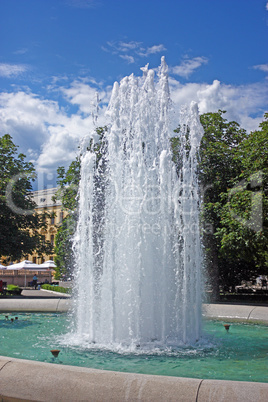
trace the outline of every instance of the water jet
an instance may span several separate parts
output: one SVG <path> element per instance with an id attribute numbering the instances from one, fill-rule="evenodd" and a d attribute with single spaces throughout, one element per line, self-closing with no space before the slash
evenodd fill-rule
<path id="1" fill-rule="evenodd" d="M 76 266 L 76 299 L 74 315 L 75 325 L 70 335 L 74 344 L 103 345 L 111 349 L 122 347 L 133 349 L 138 344 L 141 349 L 153 343 L 159 347 L 194 343 L 200 338 L 201 322 L 201 262 L 199 220 L 199 193 L 196 172 L 198 148 L 203 131 L 199 119 L 197 105 L 193 103 L 178 114 L 176 124 L 180 126 L 178 154 L 179 166 L 174 164 L 170 141 L 174 133 L 174 116 L 171 112 L 171 104 L 168 82 L 168 69 L 163 57 L 156 81 L 154 71 L 144 67 L 142 77 L 129 76 L 114 85 L 107 113 L 107 129 L 99 146 L 100 159 L 94 151 L 95 134 L 90 148 L 87 143 L 81 146 L 81 178 L 79 188 L 79 217 L 74 242 Z"/>

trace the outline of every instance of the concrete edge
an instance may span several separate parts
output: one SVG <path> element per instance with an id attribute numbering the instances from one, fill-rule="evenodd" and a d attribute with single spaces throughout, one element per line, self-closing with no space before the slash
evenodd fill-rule
<path id="1" fill-rule="evenodd" d="M 61 298 L 41 299 L 43 298 L 37 299 L 30 299 L 24 298 L 26 299 L 0 299 L 0 313 L 15 312 L 48 312 L 46 313 L 68 312 L 72 306 L 72 301 L 68 298 Z"/>
<path id="2" fill-rule="evenodd" d="M 0 395 L 1 401 L 21 400 L 34 401 L 106 401 L 151 401 L 160 402 L 164 401 L 193 402 L 231 402 L 263 402 L 268 394 L 268 384 L 264 383 L 241 382 L 235 381 L 212 380 L 137 374 L 116 372 L 78 367 L 52 364 L 5 357 L 0 356 Z"/>
<path id="3" fill-rule="evenodd" d="M 237 305 L 225 304 L 203 304 L 203 317 L 207 319 L 214 319 L 226 321 L 232 321 L 253 323 L 268 324 L 268 306 Z M 0 313 L 15 312 L 42 312 L 61 313 L 68 312 L 72 307 L 72 298 L 60 298 L 55 298 L 47 299 L 43 298 L 35 299 L 0 299 Z"/>
<path id="4" fill-rule="evenodd" d="M 66 298 L 71 298 L 71 295 L 67 293 L 64 293 L 50 290 L 44 289 L 41 288 L 40 291 L 54 294 L 61 296 L 64 296 Z"/>
<path id="5" fill-rule="evenodd" d="M 237 322 L 243 322 L 264 324 L 268 325 L 268 306 L 241 305 L 227 304 L 203 304 L 203 317 L 207 319 L 215 319 L 224 321 Z"/>

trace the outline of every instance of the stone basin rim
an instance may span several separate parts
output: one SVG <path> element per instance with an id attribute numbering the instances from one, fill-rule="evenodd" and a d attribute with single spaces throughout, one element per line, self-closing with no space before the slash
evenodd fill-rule
<path id="1" fill-rule="evenodd" d="M 240 402 L 263 402 L 268 393 L 268 383 L 218 380 L 161 376 L 130 373 L 124 373 L 73 366 L 66 366 L 0 356 L 0 396 L 2 401 L 9 401 L 11 397 L 17 400 L 54 401 L 74 401 L 78 400 L 99 401 L 159 401 L 163 400 L 189 402 L 225 401 Z M 268 325 L 268 307 L 248 305 L 214 304 L 203 304 L 203 316 L 207 319 L 216 319 L 228 322 L 247 322 Z M 28 312 L 64 313 L 72 308 L 71 299 L 55 299 L 23 300 L 15 299 L 10 303 L 6 303 L 7 299 L 0 300 L 0 313 Z M 37 377 L 42 380 L 36 382 Z"/>
<path id="2" fill-rule="evenodd" d="M 116 372 L 72 366 L 67 366 L 19 359 L 0 356 L 0 396 L 2 401 L 55 401 L 79 401 L 83 400 L 90 401 L 152 401 L 161 402 L 166 400 L 184 402 L 228 402 L 263 402 L 268 392 L 268 383 L 216 380 L 208 380 L 193 378 L 172 377 L 142 374 Z"/>

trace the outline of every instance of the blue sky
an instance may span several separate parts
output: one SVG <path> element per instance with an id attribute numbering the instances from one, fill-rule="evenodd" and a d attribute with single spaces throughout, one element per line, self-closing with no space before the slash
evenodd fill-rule
<path id="1" fill-rule="evenodd" d="M 160 63 L 161 55 L 165 56 L 169 67 L 171 95 L 176 108 L 193 100 L 198 102 L 200 113 L 223 109 L 228 111 L 227 118 L 236 120 L 249 131 L 257 128 L 268 108 L 268 42 L 267 38 L 268 10 L 268 0 L 50 0 L 0 0 L 0 134 L 9 133 L 20 148 L 35 164 L 38 170 L 52 178 L 58 165 L 68 165 L 75 156 L 80 139 L 92 130 L 91 114 L 97 91 L 102 99 L 99 122 L 105 122 L 104 114 L 113 82 L 130 74 L 141 75 L 140 68 L 149 62 L 149 67 L 156 68 Z"/>

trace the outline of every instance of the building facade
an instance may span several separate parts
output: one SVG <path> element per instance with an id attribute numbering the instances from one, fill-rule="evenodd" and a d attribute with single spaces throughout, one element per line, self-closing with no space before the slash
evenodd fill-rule
<path id="1" fill-rule="evenodd" d="M 33 191 L 32 194 L 33 199 L 37 206 L 35 210 L 39 213 L 47 212 L 52 215 L 47 221 L 47 229 L 41 229 L 40 232 L 43 237 L 44 241 L 49 241 L 55 247 L 55 240 L 57 231 L 63 220 L 66 216 L 67 212 L 63 210 L 62 206 L 61 201 L 57 200 L 56 201 L 52 198 L 56 195 L 57 187 L 48 189 Z M 55 255 L 54 254 L 39 256 L 36 252 L 28 256 L 28 260 L 38 264 L 48 260 L 54 260 Z"/>
<path id="2" fill-rule="evenodd" d="M 54 201 L 53 197 L 54 197 L 58 188 L 51 188 L 32 192 L 32 196 L 37 206 L 35 210 L 39 213 L 48 212 L 52 217 L 47 219 L 47 229 L 40 229 L 40 233 L 43 237 L 44 241 L 49 241 L 55 247 L 55 240 L 57 231 L 63 220 L 66 216 L 68 212 L 63 211 L 61 203 L 59 200 Z M 3 282 L 4 286 L 11 284 L 21 286 L 27 286 L 32 280 L 33 274 L 36 273 L 38 277 L 39 282 L 44 282 L 46 281 L 51 282 L 51 270 L 29 270 L 23 269 L 19 270 L 5 269 L 0 269 L 0 278 Z M 33 262 L 39 264 L 49 260 L 54 260 L 55 254 L 39 256 L 36 252 L 32 254 L 25 257 L 25 259 Z M 6 257 L 2 257 L 0 262 L 5 265 L 7 260 Z"/>

